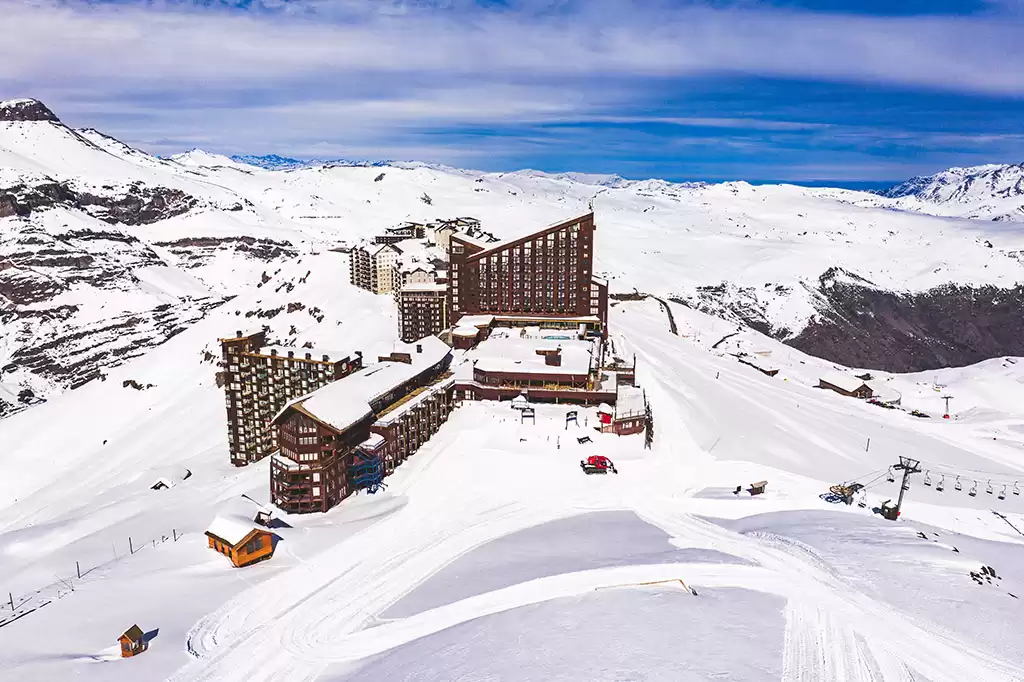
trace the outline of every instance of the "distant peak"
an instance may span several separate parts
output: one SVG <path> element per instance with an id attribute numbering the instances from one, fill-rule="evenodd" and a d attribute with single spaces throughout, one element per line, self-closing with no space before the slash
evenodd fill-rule
<path id="1" fill-rule="evenodd" d="M 60 122 L 58 118 L 51 110 L 38 100 L 27 98 L 0 101 L 0 121 L 41 121 Z"/>

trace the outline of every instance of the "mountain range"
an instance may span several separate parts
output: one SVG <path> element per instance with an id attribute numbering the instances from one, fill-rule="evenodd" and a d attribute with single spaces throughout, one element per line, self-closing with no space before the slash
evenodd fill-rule
<path id="1" fill-rule="evenodd" d="M 926 178 L 916 178 L 882 194 L 837 189 L 743 183 L 680 183 L 572 173 L 552 174 L 531 170 L 491 173 L 418 163 L 295 162 L 281 157 L 229 157 L 193 150 L 167 159 L 153 156 L 93 129 L 71 129 L 39 101 L 17 99 L 0 105 L 0 414 L 10 414 L 58 392 L 103 377 L 105 370 L 162 343 L 236 295 L 270 283 L 274 273 L 373 234 L 400 221 L 474 214 L 498 237 L 517 234 L 594 208 L 599 228 L 597 271 L 609 279 L 613 297 L 647 293 L 719 316 L 724 328 L 744 324 L 819 357 L 850 365 L 900 371 L 969 364 L 995 356 L 1024 354 L 1024 322 L 1018 312 L 1024 302 L 1024 236 L 1016 226 L 1024 217 L 1020 165 L 954 169 Z M 254 308 L 239 315 L 267 314 Z"/>

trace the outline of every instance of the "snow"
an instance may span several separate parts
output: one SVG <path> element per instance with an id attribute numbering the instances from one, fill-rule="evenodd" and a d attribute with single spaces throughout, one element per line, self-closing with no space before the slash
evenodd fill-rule
<path id="1" fill-rule="evenodd" d="M 612 590 L 555 599 L 476 619 L 401 646 L 348 671 L 329 672 L 320 679 L 324 682 L 360 682 L 385 679 L 406 682 L 428 682 L 437 679 L 438 668 L 424 663 L 443 659 L 445 679 L 482 680 L 516 679 L 525 682 L 546 682 L 550 680 L 642 680 L 673 682 L 703 682 L 710 679 L 751 680 L 779 679 L 782 673 L 780 640 L 771 633 L 783 629 L 783 600 L 760 592 L 726 588 L 702 591 L 698 600 L 675 588 L 652 588 L 633 592 Z"/>
<path id="2" fill-rule="evenodd" d="M 0 221 L 0 236 L 114 232 L 138 242 L 81 240 L 88 255 L 122 266 L 103 288 L 79 284 L 32 309 L 76 305 L 67 327 L 43 317 L 0 337 L 1 395 L 12 396 L 36 375 L 8 361 L 17 348 L 45 344 L 59 328 L 101 337 L 97 324 L 170 305 L 190 305 L 203 288 L 223 303 L 89 383 L 2 420 L 0 441 L 0 489 L 0 584 L 28 614 L 11 623 L 9 607 L 0 604 L 0 669 L 13 679 L 239 681 L 401 679 L 708 679 L 1018 681 L 1024 663 L 1017 597 L 1024 595 L 1024 499 L 985 493 L 1024 482 L 1024 360 L 1001 357 L 970 367 L 901 375 L 876 372 L 874 381 L 902 395 L 904 409 L 887 410 L 815 388 L 827 372 L 862 373 L 802 354 L 748 328 L 711 348 L 738 326 L 668 300 L 680 333 L 670 334 L 664 311 L 656 301 L 618 302 L 609 312 L 616 355 L 633 358 L 655 419 L 654 446 L 645 451 L 642 437 L 598 433 L 596 409 L 537 403 L 537 424 L 523 423 L 506 404 L 467 403 L 373 495 L 354 495 L 326 514 L 281 517 L 273 559 L 239 570 L 207 547 L 204 531 L 244 493 L 265 502 L 269 461 L 236 470 L 228 461 L 222 392 L 215 386 L 219 337 L 266 324 L 270 345 L 396 351 L 394 302 L 348 286 L 344 257 L 328 250 L 402 221 L 472 213 L 500 237 L 596 206 L 598 269 L 614 292 L 638 291 L 684 300 L 725 281 L 724 296 L 756 303 L 773 325 L 800 330 L 812 314 L 817 277 L 832 264 L 892 290 L 915 291 L 948 281 L 1011 286 L 1022 279 L 1022 235 L 1003 225 L 894 210 L 893 199 L 856 192 L 733 183 L 703 185 L 467 172 L 412 164 L 380 168 L 320 167 L 284 172 L 184 164 L 158 159 L 88 132 L 35 122 L 0 124 L 0 174 L 5 186 L 57 178 L 97 192 L 134 181 L 182 189 L 203 202 L 197 210 L 141 228 L 113 227 L 75 209 L 58 208 Z M 225 247 L 198 262 L 157 243 L 182 239 L 248 236 L 289 243 L 295 254 L 262 260 Z M 883 474 L 901 455 L 919 458 L 933 485 L 914 475 L 899 522 L 883 521 L 870 509 L 900 492 Z M 115 637 L 133 623 L 157 635 L 141 657 L 117 659 Z M 820 499 L 836 482 L 872 481 L 866 509 Z M 577 463 L 593 453 L 611 457 L 620 474 L 584 476 Z M 735 354 L 771 351 L 774 379 L 739 364 Z M 905 409 L 940 414 L 950 394 L 952 419 L 914 419 Z M 734 496 L 731 489 L 768 479 L 766 494 Z M 984 563 L 1001 575 L 979 586 L 969 575 Z M 176 485 L 157 492 L 148 487 L 161 476 Z M 565 424 L 568 409 L 579 410 L 579 427 Z M 154 387 L 139 391 L 122 384 L 128 379 Z"/>
<path id="3" fill-rule="evenodd" d="M 644 413 L 645 411 L 643 388 L 631 386 L 623 385 L 618 387 L 615 409 L 616 418 L 620 418 Z"/>
<path id="4" fill-rule="evenodd" d="M 233 547 L 239 545 L 249 534 L 258 529 L 251 518 L 237 515 L 219 515 L 212 521 L 205 532 L 225 541 Z"/>
<path id="5" fill-rule="evenodd" d="M 402 287 L 403 292 L 447 292 L 447 284 L 443 283 L 410 283 L 412 284 L 407 284 Z"/>
<path id="6" fill-rule="evenodd" d="M 378 362 L 288 403 L 281 411 L 278 417 L 291 407 L 297 407 L 307 414 L 329 425 L 338 431 L 343 431 L 373 413 L 370 405 L 381 396 L 443 361 L 452 352 L 448 346 L 435 337 L 428 337 L 403 349 L 413 358 L 411 364 L 396 361 Z M 416 345 L 421 346 L 422 352 L 417 352 Z"/>
<path id="7" fill-rule="evenodd" d="M 0 108 L 13 108 L 27 104 L 32 104 L 36 102 L 36 100 L 29 98 L 15 98 L 6 100 L 0 101 Z"/>
<path id="8" fill-rule="evenodd" d="M 501 334 L 500 330 L 493 333 L 467 355 L 475 360 L 475 367 L 481 371 L 492 372 L 564 375 L 587 375 L 593 364 L 593 341 L 565 340 L 554 346 L 539 340 L 521 338 Z M 561 365 L 548 365 L 543 355 L 537 354 L 541 351 L 560 351 Z"/>
<path id="9" fill-rule="evenodd" d="M 373 433 L 359 445 L 361 447 L 370 450 L 375 450 L 386 442 L 383 436 L 377 433 Z"/>

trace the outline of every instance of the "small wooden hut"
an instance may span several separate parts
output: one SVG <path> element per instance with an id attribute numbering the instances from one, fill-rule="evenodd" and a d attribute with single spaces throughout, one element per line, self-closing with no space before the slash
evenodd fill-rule
<path id="1" fill-rule="evenodd" d="M 209 547 L 227 556 L 235 567 L 243 567 L 270 558 L 274 550 L 272 533 L 255 525 L 251 517 L 233 516 L 217 516 L 206 531 L 209 543 Z"/>
<path id="2" fill-rule="evenodd" d="M 121 656 L 126 658 L 134 656 L 146 650 L 147 646 L 142 629 L 136 623 L 123 633 L 118 639 L 121 650 Z"/>

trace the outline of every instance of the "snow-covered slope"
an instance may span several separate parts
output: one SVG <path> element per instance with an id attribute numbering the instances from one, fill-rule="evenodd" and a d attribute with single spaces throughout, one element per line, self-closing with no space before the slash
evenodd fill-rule
<path id="1" fill-rule="evenodd" d="M 617 177 L 536 172 L 485 173 L 417 163 L 370 166 L 321 164 L 276 171 L 195 150 L 168 160 L 154 157 L 96 131 L 69 129 L 41 104 L 28 101 L 4 109 L 10 113 L 0 124 L 0 310 L 0 378 L 7 412 L 98 375 L 104 367 L 166 338 L 217 302 L 254 286 L 268 269 L 372 234 L 401 221 L 474 214 L 498 237 L 512 236 L 594 208 L 598 226 L 597 271 L 610 279 L 612 293 L 647 292 L 753 326 L 810 352 L 849 363 L 901 370 L 970 363 L 997 355 L 1024 353 L 1024 323 L 1015 312 L 1024 298 L 1024 235 L 1011 224 L 940 218 L 888 208 L 889 199 L 861 192 L 781 186 L 627 181 Z M 145 269 L 158 268 L 156 281 L 192 282 L 165 292 L 145 283 Z M 141 334 L 124 334 L 122 320 L 143 321 Z"/>
<path id="2" fill-rule="evenodd" d="M 195 152 L 179 160 L 155 158 L 94 131 L 72 131 L 30 102 L 6 107 L 0 129 L 0 400 L 17 406 L 48 399 L 0 421 L 0 537 L 0 584 L 17 608 L 0 605 L 0 671 L 16 680 L 354 681 L 373 679 L 657 680 L 708 679 L 1016 681 L 1024 663 L 1017 597 L 1024 595 L 1024 479 L 1024 361 L 997 355 L 1002 332 L 1012 335 L 1024 239 L 1010 224 L 942 218 L 862 204 L 879 198 L 845 190 L 666 183 L 532 172 L 484 173 L 414 163 L 371 167 L 324 165 L 279 172 Z M 611 338 L 616 355 L 633 357 L 654 414 L 655 444 L 593 432 L 594 409 L 580 409 L 582 444 L 560 405 L 538 405 L 536 424 L 521 424 L 503 404 L 467 404 L 373 496 L 355 495 L 327 514 L 284 518 L 273 560 L 239 571 L 208 549 L 203 529 L 224 506 L 267 501 L 267 461 L 240 470 L 229 467 L 222 392 L 215 386 L 218 335 L 264 325 L 274 342 L 386 352 L 395 340 L 394 302 L 349 286 L 345 255 L 330 249 L 403 221 L 474 214 L 499 237 L 525 232 L 592 207 L 597 215 L 597 269 L 612 282 Z M 993 359 L 968 367 L 905 374 L 871 371 L 881 393 L 900 396 L 902 409 L 886 409 L 814 387 L 826 371 L 855 371 L 788 346 L 808 333 L 834 344 L 827 330 L 867 330 L 891 354 L 891 328 L 904 328 L 907 338 L 941 337 L 944 352 L 964 343 Z M 921 459 L 899 522 L 882 521 L 870 509 L 900 492 L 885 474 L 901 455 Z M 116 637 L 135 622 L 150 638 L 148 652 L 130 660 L 117 657 Z M 822 500 L 834 483 L 866 482 L 865 508 Z M 591 453 L 613 457 L 620 474 L 587 478 L 577 463 Z M 731 491 L 766 478 L 768 493 L 755 497 Z M 953 395 L 950 420 L 940 418 L 944 395 Z M 970 325 L 958 319 L 964 300 L 972 305 Z M 739 359 L 779 369 L 772 378 Z"/>
<path id="3" fill-rule="evenodd" d="M 664 308 L 653 300 L 617 303 L 611 312 L 616 353 L 637 356 L 638 374 L 654 410 L 655 446 L 644 451 L 641 438 L 597 434 L 589 429 L 592 408 L 580 413 L 593 443 L 581 443 L 565 428 L 565 406 L 539 405 L 537 425 L 521 424 L 502 404 L 468 404 L 392 477 L 384 494 L 353 497 L 328 514 L 286 518 L 273 560 L 239 572 L 207 547 L 202 532 L 218 510 L 246 493 L 265 502 L 267 468 L 229 469 L 220 393 L 213 384 L 212 337 L 248 308 L 273 306 L 296 297 L 318 304 L 341 325 L 319 324 L 301 310 L 268 320 L 277 334 L 297 323 L 299 340 L 374 348 L 392 338 L 386 299 L 365 294 L 334 297 L 344 280 L 325 254 L 307 262 L 312 274 L 292 291 L 254 291 L 228 303 L 166 344 L 110 372 L 112 376 L 8 419 L 0 436 L 1 464 L 25 472 L 0 488 L 0 580 L 21 600 L 51 603 L 3 628 L 0 666 L 20 679 L 310 681 L 478 679 L 736 679 L 1014 681 L 1023 662 L 1016 598 L 1024 592 L 1022 525 L 1022 497 L 987 495 L 984 484 L 1024 479 L 1024 411 L 1002 389 L 972 397 L 975 409 L 961 419 L 923 420 L 816 389 L 813 377 L 830 365 L 749 330 L 726 351 L 715 341 L 735 328 L 718 319 L 670 303 L 680 335 L 671 334 Z M 900 454 L 920 458 L 934 485 L 915 475 L 900 523 L 881 521 L 869 508 L 899 492 L 883 475 Z M 145 655 L 124 662 L 112 651 L 117 634 L 134 622 L 156 635 Z M 831 484 L 854 479 L 870 483 L 866 509 L 821 500 Z M 984 366 L 960 372 L 956 392 L 990 376 L 1024 380 L 1020 367 Z M 770 351 L 782 371 L 772 379 L 735 360 L 730 351 Z M 596 451 L 614 458 L 620 474 L 589 478 L 579 472 L 578 459 Z M 951 488 L 956 471 L 967 481 L 986 472 L 977 498 Z M 770 483 L 762 497 L 733 496 L 734 486 L 765 479 Z M 75 430 L 75 447 L 68 445 L 54 422 Z M 160 476 L 175 483 L 169 491 L 149 489 Z M 153 387 L 142 391 L 121 385 L 128 378 Z M 934 489 L 941 471 L 948 476 L 944 493 Z M 984 565 L 998 574 L 973 580 Z"/>
<path id="4" fill-rule="evenodd" d="M 1024 222 L 1024 164 L 989 164 L 966 168 L 954 167 L 929 176 L 915 177 L 882 193 L 884 197 L 895 200 L 889 204 L 898 208 L 937 215 L 1000 221 Z"/>

